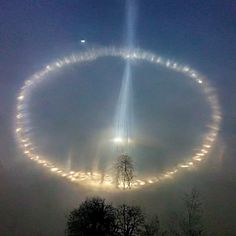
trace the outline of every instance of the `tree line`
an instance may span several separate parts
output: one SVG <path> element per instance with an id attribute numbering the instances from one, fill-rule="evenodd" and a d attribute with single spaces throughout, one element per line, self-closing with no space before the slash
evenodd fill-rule
<path id="1" fill-rule="evenodd" d="M 169 226 L 166 228 L 161 227 L 159 219 L 157 215 L 151 216 L 146 215 L 140 206 L 123 204 L 114 207 L 112 203 L 107 203 L 105 199 L 98 197 L 87 198 L 84 202 L 81 203 L 79 207 L 71 211 L 67 218 L 67 222 L 65 234 L 68 236 L 204 236 L 206 233 L 202 224 L 202 204 L 200 200 L 198 191 L 192 189 L 191 193 L 185 195 L 184 200 L 184 214 L 180 217 L 171 217 Z"/>

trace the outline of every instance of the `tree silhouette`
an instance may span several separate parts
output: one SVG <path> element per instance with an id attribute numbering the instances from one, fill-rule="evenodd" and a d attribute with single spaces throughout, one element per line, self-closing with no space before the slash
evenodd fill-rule
<path id="1" fill-rule="evenodd" d="M 161 231 L 160 226 L 159 218 L 155 216 L 148 219 L 139 206 L 130 206 L 126 204 L 122 204 L 116 208 L 110 204 L 106 204 L 104 199 L 95 197 L 87 199 L 76 209 L 71 212 L 68 218 L 66 232 L 67 236 L 146 236 L 168 236 L 166 235 L 175 236 L 203 236 L 205 232 L 202 223 L 202 211 L 201 209 L 202 205 L 199 197 L 199 193 L 195 189 L 189 194 L 185 194 L 184 203 L 185 209 L 184 213 L 180 218 L 177 214 L 173 219 L 167 231 Z"/>
<path id="2" fill-rule="evenodd" d="M 131 188 L 132 181 L 134 176 L 133 175 L 133 169 L 134 171 L 132 160 L 127 154 L 121 154 L 123 155 L 119 156 L 115 165 L 116 175 L 116 187 L 123 186 L 123 189 L 130 188 Z"/>
<path id="3" fill-rule="evenodd" d="M 93 197 L 95 198 L 88 199 L 80 205 L 78 209 L 73 210 L 68 217 L 66 233 L 69 236 L 94 236 L 96 235 L 101 236 L 110 236 L 115 235 L 116 231 L 116 222 L 115 224 L 116 216 L 116 212 L 114 207 L 110 204 L 106 204 L 104 199 Z"/>
<path id="4" fill-rule="evenodd" d="M 151 217 L 151 219 L 145 222 L 143 231 L 142 236 L 157 236 L 164 235 L 164 233 L 161 233 L 160 228 L 160 224 L 158 216 L 153 216 L 155 217 Z"/>
<path id="5" fill-rule="evenodd" d="M 182 227 L 184 235 L 189 236 L 199 236 L 203 235 L 204 232 L 202 224 L 202 208 L 201 210 L 202 204 L 199 198 L 199 193 L 197 190 L 193 189 L 190 194 L 186 194 L 184 200 L 185 205 L 186 209 L 186 215 L 183 220 L 183 227 Z"/>
<path id="6" fill-rule="evenodd" d="M 121 205 L 117 208 L 117 223 L 118 231 L 119 235 L 124 236 L 132 236 L 141 235 L 142 231 L 143 231 L 144 221 L 144 215 L 140 207 L 138 206 L 129 206 L 125 204 Z"/>
<path id="7" fill-rule="evenodd" d="M 192 189 L 191 193 L 189 194 L 185 194 L 184 201 L 185 211 L 184 215 L 180 217 L 176 215 L 172 217 L 171 224 L 169 228 L 169 234 L 175 236 L 201 236 L 205 235 L 204 228 L 202 224 L 202 204 L 200 200 L 200 196 L 198 191 L 196 189 Z"/>

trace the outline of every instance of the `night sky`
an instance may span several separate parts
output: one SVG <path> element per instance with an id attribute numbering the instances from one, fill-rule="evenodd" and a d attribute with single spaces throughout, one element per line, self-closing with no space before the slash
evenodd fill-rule
<path id="1" fill-rule="evenodd" d="M 232 1 L 192 1 L 137 1 L 137 14 L 135 32 L 135 47 L 149 51 L 191 66 L 207 76 L 216 89 L 222 110 L 223 119 L 218 140 L 207 161 L 199 169 L 181 174 L 176 179 L 151 186 L 135 192 L 117 193 L 104 192 L 72 184 L 51 174 L 34 163 L 26 159 L 16 145 L 14 129 L 14 120 L 17 95 L 25 79 L 51 62 L 58 58 L 88 49 L 109 46 L 125 47 L 125 0 L 49 1 L 4 1 L 0 2 L 0 123 L 0 188 L 0 235 L 64 235 L 66 219 L 65 215 L 88 196 L 99 195 L 115 203 L 126 202 L 140 204 L 147 212 L 159 214 L 164 224 L 167 220 L 167 215 L 182 208 L 182 195 L 195 186 L 201 193 L 204 209 L 205 223 L 211 235 L 233 235 L 236 230 L 235 212 L 236 182 L 235 166 L 236 147 L 236 113 L 234 106 L 236 99 L 236 3 Z M 98 148 L 98 140 L 108 137 L 113 124 L 115 111 L 124 65 L 123 59 L 104 58 L 84 65 L 73 65 L 58 73 L 50 75 L 50 80 L 41 84 L 32 96 L 30 107 L 33 129 L 32 134 L 37 142 L 40 151 L 62 165 L 66 165 L 68 156 L 72 157 L 74 167 L 88 170 L 95 164 L 99 167 L 108 160 L 106 147 Z M 143 175 L 164 169 L 182 160 L 183 156 L 190 155 L 192 151 L 199 143 L 210 114 L 204 97 L 195 84 L 177 73 L 145 63 L 133 63 L 134 76 L 133 91 L 134 131 L 138 143 L 132 153 L 138 171 Z M 85 44 L 80 43 L 82 39 L 86 40 Z"/>

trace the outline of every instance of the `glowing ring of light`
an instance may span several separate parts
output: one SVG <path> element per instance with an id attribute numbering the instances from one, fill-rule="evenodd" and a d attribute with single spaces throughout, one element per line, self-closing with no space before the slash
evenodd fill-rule
<path id="1" fill-rule="evenodd" d="M 18 95 L 17 100 L 16 125 L 15 129 L 17 142 L 19 146 L 27 157 L 54 173 L 67 179 L 73 182 L 78 182 L 95 186 L 101 186 L 99 182 L 101 178 L 101 174 L 97 173 L 78 171 L 68 171 L 47 160 L 35 151 L 35 146 L 28 133 L 29 125 L 29 118 L 27 110 L 28 104 L 32 90 L 36 89 L 38 83 L 46 79 L 46 75 L 53 71 L 59 70 L 63 67 L 67 65 L 92 61 L 100 57 L 112 56 L 113 57 L 120 57 L 127 60 L 142 60 L 165 67 L 169 69 L 183 74 L 189 78 L 195 81 L 197 85 L 201 88 L 205 95 L 211 111 L 211 122 L 208 126 L 209 130 L 203 137 L 201 145 L 195 153 L 185 161 L 170 169 L 156 176 L 149 177 L 144 179 L 138 179 L 133 182 L 133 188 L 137 188 L 149 184 L 156 183 L 162 180 L 167 179 L 172 177 L 182 170 L 186 169 L 190 169 L 199 164 L 203 160 L 204 160 L 211 149 L 217 137 L 221 119 L 221 111 L 217 96 L 212 86 L 210 86 L 209 81 L 202 75 L 188 66 L 184 65 L 181 65 L 174 61 L 166 59 L 152 53 L 141 50 L 134 50 L 120 49 L 112 47 L 112 48 L 93 49 L 88 51 L 72 55 L 58 60 L 46 66 L 46 67 L 32 75 L 29 79 L 25 81 Z M 107 189 L 109 185 L 112 189 L 112 177 L 107 174 L 104 178 L 103 186 Z"/>

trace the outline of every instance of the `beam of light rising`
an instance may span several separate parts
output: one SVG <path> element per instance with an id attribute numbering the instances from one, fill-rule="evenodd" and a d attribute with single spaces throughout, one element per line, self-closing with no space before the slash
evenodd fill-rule
<path id="1" fill-rule="evenodd" d="M 129 61 L 127 61 L 125 67 L 124 75 L 122 81 L 119 98 L 118 101 L 116 114 L 115 121 L 115 133 L 114 144 L 116 145 L 120 145 L 121 143 L 124 149 L 123 152 L 128 152 L 127 147 L 128 149 L 128 140 L 130 139 L 131 133 L 131 125 L 130 118 L 132 114 L 130 114 L 131 112 L 131 83 L 132 83 L 131 78 L 132 80 L 131 73 L 131 66 Z"/>
<path id="2" fill-rule="evenodd" d="M 112 47 L 86 51 L 86 52 L 71 55 L 71 56 L 60 59 L 46 66 L 46 67 L 32 75 L 24 84 L 20 90 L 16 100 L 16 106 L 15 125 L 14 129 L 18 145 L 26 157 L 45 168 L 46 168 L 52 173 L 62 177 L 74 183 L 78 183 L 95 187 L 100 187 L 105 190 L 110 189 L 111 191 L 115 191 L 113 176 L 103 173 L 93 173 L 92 170 L 90 172 L 71 170 L 65 167 L 59 167 L 57 163 L 53 163 L 46 157 L 40 154 L 40 151 L 33 139 L 31 127 L 30 114 L 28 104 L 30 103 L 31 97 L 39 84 L 46 80 L 50 79 L 50 74 L 61 70 L 68 65 L 79 64 L 86 62 L 88 63 L 95 60 L 100 57 L 105 57 L 109 56 L 122 58 L 125 60 L 131 60 L 143 61 L 167 68 L 168 69 L 184 75 L 191 80 L 193 80 L 198 88 L 202 90 L 204 94 L 211 113 L 211 120 L 210 124 L 207 124 L 208 130 L 202 137 L 202 141 L 200 146 L 194 149 L 192 156 L 188 157 L 184 161 L 161 173 L 157 173 L 156 176 L 150 176 L 143 179 L 138 179 L 133 182 L 132 190 L 138 188 L 165 180 L 174 178 L 177 174 L 187 169 L 191 169 L 198 166 L 208 156 L 210 151 L 213 147 L 218 134 L 222 117 L 217 95 L 207 78 L 202 75 L 188 66 L 179 64 L 173 61 L 167 60 L 157 55 L 145 51 L 132 49 L 133 50 L 120 49 Z M 114 141 L 118 143 L 123 141 L 122 137 L 117 137 Z M 103 179 L 103 183 L 101 185 L 101 178 Z"/>
<path id="3" fill-rule="evenodd" d="M 134 48 L 135 38 L 135 22 L 137 11 L 137 5 L 135 4 L 135 0 L 126 0 L 126 20 L 127 18 L 126 27 L 126 37 L 125 41 L 127 48 L 128 49 L 132 49 Z"/>
<path id="4" fill-rule="evenodd" d="M 129 144 L 128 140 L 132 139 L 131 138 L 131 131 L 132 123 L 131 125 L 132 117 L 132 88 L 132 66 L 130 60 L 125 60 L 125 67 L 123 76 L 121 86 L 120 92 L 117 105 L 117 109 L 115 117 L 115 134 L 114 143 L 116 147 L 119 147 L 118 150 L 123 152 L 128 153 Z M 126 0 L 126 30 L 125 34 L 126 36 L 125 40 L 125 44 L 128 50 L 132 50 L 134 47 L 135 27 L 136 9 L 135 0 Z M 117 140 L 121 140 L 118 143 Z M 119 149 L 122 147 L 122 150 Z"/>

